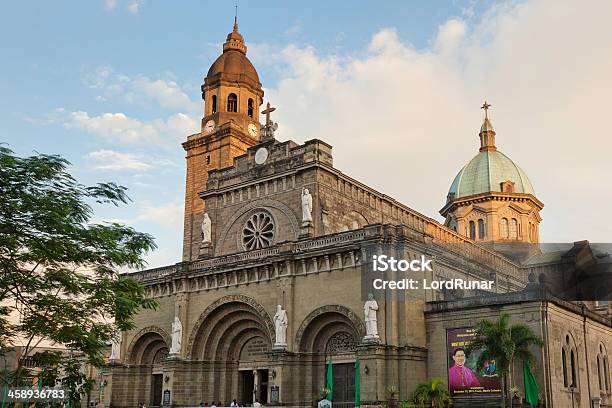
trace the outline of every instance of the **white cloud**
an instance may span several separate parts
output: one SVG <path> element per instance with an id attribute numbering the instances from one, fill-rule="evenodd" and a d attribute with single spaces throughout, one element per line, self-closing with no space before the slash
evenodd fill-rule
<path id="1" fill-rule="evenodd" d="M 303 24 L 302 22 L 298 20 L 293 23 L 289 28 L 285 30 L 285 35 L 295 35 L 301 33 L 303 30 Z"/>
<path id="2" fill-rule="evenodd" d="M 144 2 L 144 0 L 134 0 L 130 2 L 127 7 L 128 11 L 134 14 L 137 14 L 140 10 L 140 9 Z"/>
<path id="3" fill-rule="evenodd" d="M 171 230 L 181 230 L 183 226 L 183 218 L 184 208 L 182 203 L 174 202 L 158 205 L 153 203 L 145 202 L 140 208 L 137 216 L 135 220 L 136 222 L 141 221 L 151 222 Z"/>
<path id="4" fill-rule="evenodd" d="M 172 81 L 165 81 L 160 79 L 152 80 L 143 76 L 138 76 L 133 79 L 132 89 L 145 97 L 158 102 L 162 107 L 175 108 L 192 108 L 192 103 L 186 93 L 182 91 L 176 82 Z"/>
<path id="5" fill-rule="evenodd" d="M 106 113 L 96 116 L 92 116 L 88 113 L 83 111 L 68 112 L 64 119 L 64 126 L 69 129 L 75 129 L 84 130 L 107 141 L 125 144 L 140 142 L 151 144 L 174 144 L 179 140 L 183 140 L 189 134 L 197 130 L 198 122 L 187 114 L 179 113 L 169 116 L 166 120 L 158 119 L 150 121 L 143 121 L 129 117 L 123 113 Z"/>
<path id="6" fill-rule="evenodd" d="M 148 139 L 158 141 L 159 134 L 155 126 L 149 123 L 145 123 L 136 119 L 130 118 L 123 113 L 105 113 L 98 116 L 91 116 L 86 112 L 80 111 L 70 113 L 65 125 L 68 129 L 82 129 L 99 136 L 105 139 L 125 143 L 130 143 Z"/>
<path id="7" fill-rule="evenodd" d="M 87 155 L 87 158 L 94 162 L 94 168 L 102 170 L 134 170 L 145 171 L 151 169 L 153 166 L 145 162 L 142 158 L 130 153 L 125 153 L 109 150 L 99 150 L 91 152 Z"/>
<path id="8" fill-rule="evenodd" d="M 117 0 L 104 0 L 105 8 L 108 10 L 112 10 L 116 8 L 117 4 Z"/>
<path id="9" fill-rule="evenodd" d="M 133 14 L 138 14 L 144 4 L 144 0 L 129 0 L 126 5 L 126 10 Z M 106 9 L 110 11 L 116 9 L 119 2 L 118 0 L 104 0 L 104 4 Z"/>
<path id="10" fill-rule="evenodd" d="M 275 87 L 266 89 L 267 96 L 278 108 L 275 119 L 280 123 L 278 138 L 302 141 L 317 137 L 333 144 L 336 167 L 434 218 L 444 203 L 449 185 L 455 175 L 478 151 L 478 132 L 482 119 L 480 106 L 485 98 L 493 104 L 492 119 L 497 132 L 497 145 L 529 174 L 539 198 L 547 205 L 543 212 L 542 239 L 550 241 L 581 239 L 608 241 L 612 235 L 612 227 L 602 225 L 612 193 L 603 180 L 612 173 L 608 152 L 612 146 L 601 119 L 609 117 L 609 96 L 612 91 L 612 27 L 606 21 L 612 13 L 612 1 L 589 1 L 589 7 L 578 1 L 535 0 L 498 3 L 483 14 L 467 21 L 454 17 L 441 25 L 429 48 L 419 50 L 402 40 L 394 29 L 384 29 L 374 35 L 367 49 L 356 56 L 321 55 L 314 47 L 288 46 L 281 51 L 265 45 L 257 47 L 258 54 L 270 52 L 270 58 L 282 59 L 281 78 Z"/>
<path id="11" fill-rule="evenodd" d="M 100 66 L 84 78 L 84 82 L 91 88 L 101 93 L 95 99 L 105 101 L 113 97 L 121 97 L 131 103 L 144 105 L 154 103 L 164 108 L 176 109 L 192 113 L 199 109 L 199 104 L 191 100 L 187 94 L 176 81 L 172 73 L 164 74 L 165 78 L 153 78 L 140 74 L 132 76 L 116 73 L 110 66 Z"/>

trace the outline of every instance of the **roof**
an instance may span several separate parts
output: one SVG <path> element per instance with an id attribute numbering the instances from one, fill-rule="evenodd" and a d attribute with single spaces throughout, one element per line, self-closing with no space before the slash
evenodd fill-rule
<path id="1" fill-rule="evenodd" d="M 254 67 L 246 55 L 240 51 L 235 49 L 228 49 L 222 53 L 212 65 L 207 73 L 207 77 L 210 78 L 215 75 L 220 73 L 224 74 L 243 75 L 259 83 L 259 77 Z"/>
<path id="2" fill-rule="evenodd" d="M 514 183 L 514 193 L 518 193 L 531 194 L 535 196 L 535 191 L 530 181 L 525 172 L 508 157 L 498 150 L 485 150 L 479 152 L 468 164 L 461 169 L 453 181 L 449 190 L 449 195 L 455 199 L 468 196 L 490 192 L 502 192 L 501 187 L 501 182 L 510 181 Z"/>
<path id="3" fill-rule="evenodd" d="M 242 36 L 238 31 L 237 19 L 235 17 L 233 31 L 228 34 L 226 41 L 223 45 L 223 52 L 211 66 L 207 74 L 207 78 L 211 78 L 218 74 L 228 75 L 228 79 L 233 80 L 238 79 L 234 76 L 243 76 L 255 81 L 258 85 L 260 81 L 257 73 L 254 67 L 246 55 L 247 47 Z"/>

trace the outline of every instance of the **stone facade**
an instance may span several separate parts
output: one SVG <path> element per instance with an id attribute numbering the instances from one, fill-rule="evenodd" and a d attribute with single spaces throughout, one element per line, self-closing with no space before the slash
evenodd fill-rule
<path id="1" fill-rule="evenodd" d="M 415 211 L 334 168 L 331 145 L 316 139 L 300 145 L 291 141 L 279 142 L 273 136 L 275 128 L 268 117 L 265 127 L 251 117 L 249 98 L 259 110 L 263 95 L 256 73 L 246 58 L 246 46 L 235 25 L 224 47 L 224 57 L 213 64 L 202 88 L 205 107 L 201 133 L 189 136 L 184 145 L 187 155 L 184 250 L 182 262 L 130 275 L 144 284 L 148 295 L 159 302 L 159 310 L 138 313 L 135 330 L 123 333 L 120 359 L 102 368 L 109 387 L 103 398 L 115 407 L 134 406 L 141 401 L 148 405 L 196 406 L 200 401 L 260 401 L 289 406 L 313 406 L 325 385 L 325 362 L 331 359 L 339 383 L 334 392 L 345 392 L 334 401 L 350 404 L 356 356 L 360 361 L 359 373 L 362 404 L 386 400 L 388 386 L 397 387 L 400 399 L 408 399 L 416 385 L 433 377 L 447 378 L 446 328 L 474 324 L 477 319 L 498 317 L 501 311 L 508 311 L 516 321 L 525 321 L 546 340 L 535 370 L 547 407 L 567 407 L 567 387 L 560 387 L 557 356 L 565 335 L 571 335 L 578 364 L 579 388 L 574 400 L 583 407 L 596 394 L 593 359 L 601 356 L 600 373 L 607 358 L 612 333 L 609 320 L 554 298 L 537 298 L 525 291 L 529 274 L 536 276 L 550 266 L 524 265 L 474 241 L 466 234 Z M 402 259 L 417 259 L 422 253 L 433 259 L 433 271 L 423 273 L 428 280 L 473 279 L 495 282 L 492 291 L 419 289 L 407 294 L 395 290 L 377 297 L 379 341 L 365 341 L 364 303 L 371 289 L 371 255 L 383 253 Z M 470 203 L 471 212 L 490 205 L 492 216 L 512 208 L 521 216 L 540 217 L 525 204 L 529 197 L 504 192 L 503 198 Z M 275 347 L 274 315 L 278 305 L 288 312 L 287 347 Z M 171 332 L 175 316 L 182 322 L 182 346 L 179 355 L 167 355 L 172 345 Z M 307 188 L 312 198 L 312 221 L 305 220 L 301 200 Z M 202 223 L 204 212 L 211 218 L 210 242 L 203 242 Z M 238 96 L 234 113 L 224 101 L 234 92 Z M 452 201 L 448 210 L 458 213 L 469 207 Z M 395 278 L 408 277 L 397 272 Z M 217 96 L 214 110 L 212 96 Z M 495 397 L 485 403 L 496 403 Z"/>
<path id="2" fill-rule="evenodd" d="M 612 406 L 612 390 L 609 383 L 609 371 L 603 368 L 603 364 L 609 357 L 608 353 L 612 344 L 612 326 L 610 318 L 604 317 L 582 306 L 553 297 L 545 291 L 534 290 L 475 298 L 471 298 L 448 302 L 432 302 L 427 304 L 425 312 L 427 328 L 428 370 L 427 377 L 448 378 L 446 335 L 447 329 L 465 326 L 473 326 L 481 319 L 496 320 L 501 311 L 511 314 L 511 323 L 523 323 L 530 327 L 544 342 L 544 348 L 532 348 L 537 364 L 534 371 L 540 390 L 541 399 L 546 407 L 592 407 L 591 403 L 594 398 L 601 398 L 601 406 Z M 523 384 L 522 361 L 518 361 L 514 369 L 514 381 L 521 389 Z M 572 350 L 575 354 L 576 378 L 576 390 L 571 393 L 571 368 L 570 357 Z M 566 378 L 564 382 L 564 368 L 562 352 L 564 348 L 568 350 L 565 363 Z M 608 371 L 607 384 L 603 372 Z M 598 359 L 600 367 L 598 372 Z"/>

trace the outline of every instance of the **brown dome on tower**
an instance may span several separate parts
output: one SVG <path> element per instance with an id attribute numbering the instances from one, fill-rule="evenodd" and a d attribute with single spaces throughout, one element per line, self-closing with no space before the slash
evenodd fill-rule
<path id="1" fill-rule="evenodd" d="M 223 52 L 212 65 L 208 71 L 205 83 L 216 80 L 218 75 L 220 75 L 231 81 L 236 81 L 245 80 L 256 86 L 261 87 L 258 75 L 254 67 L 246 55 L 247 46 L 244 42 L 243 36 L 238 32 L 238 28 L 236 20 L 232 32 L 228 34 L 226 42 L 223 45 Z"/>
<path id="2" fill-rule="evenodd" d="M 207 80 L 213 80 L 216 75 L 222 74 L 236 76 L 243 76 L 259 84 L 259 77 L 254 67 L 245 54 L 235 50 L 228 50 L 218 57 L 216 61 L 211 66 L 207 74 Z"/>
<path id="3" fill-rule="evenodd" d="M 202 129 L 211 130 L 220 128 L 224 124 L 232 122 L 246 133 L 248 126 L 252 128 L 250 136 L 257 141 L 259 134 L 259 108 L 263 102 L 264 93 L 256 69 L 246 55 L 247 49 L 243 36 L 238 32 L 238 24 L 235 18 L 233 29 L 228 35 L 226 41 L 223 45 L 223 52 L 214 62 L 209 69 L 202 86 L 202 97 L 204 101 L 204 116 L 202 122 Z M 209 127 L 204 127 L 207 122 Z"/>

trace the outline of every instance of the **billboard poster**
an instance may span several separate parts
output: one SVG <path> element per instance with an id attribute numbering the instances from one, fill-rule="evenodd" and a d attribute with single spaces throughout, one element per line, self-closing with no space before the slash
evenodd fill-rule
<path id="1" fill-rule="evenodd" d="M 479 368 L 477 362 L 483 350 L 474 350 L 468 355 L 465 349 L 472 341 L 475 337 L 475 330 L 472 326 L 459 328 L 447 329 L 448 382 L 451 397 L 474 395 L 485 395 L 501 393 L 501 374 L 497 368 L 495 360 L 484 361 L 482 367 Z"/>

